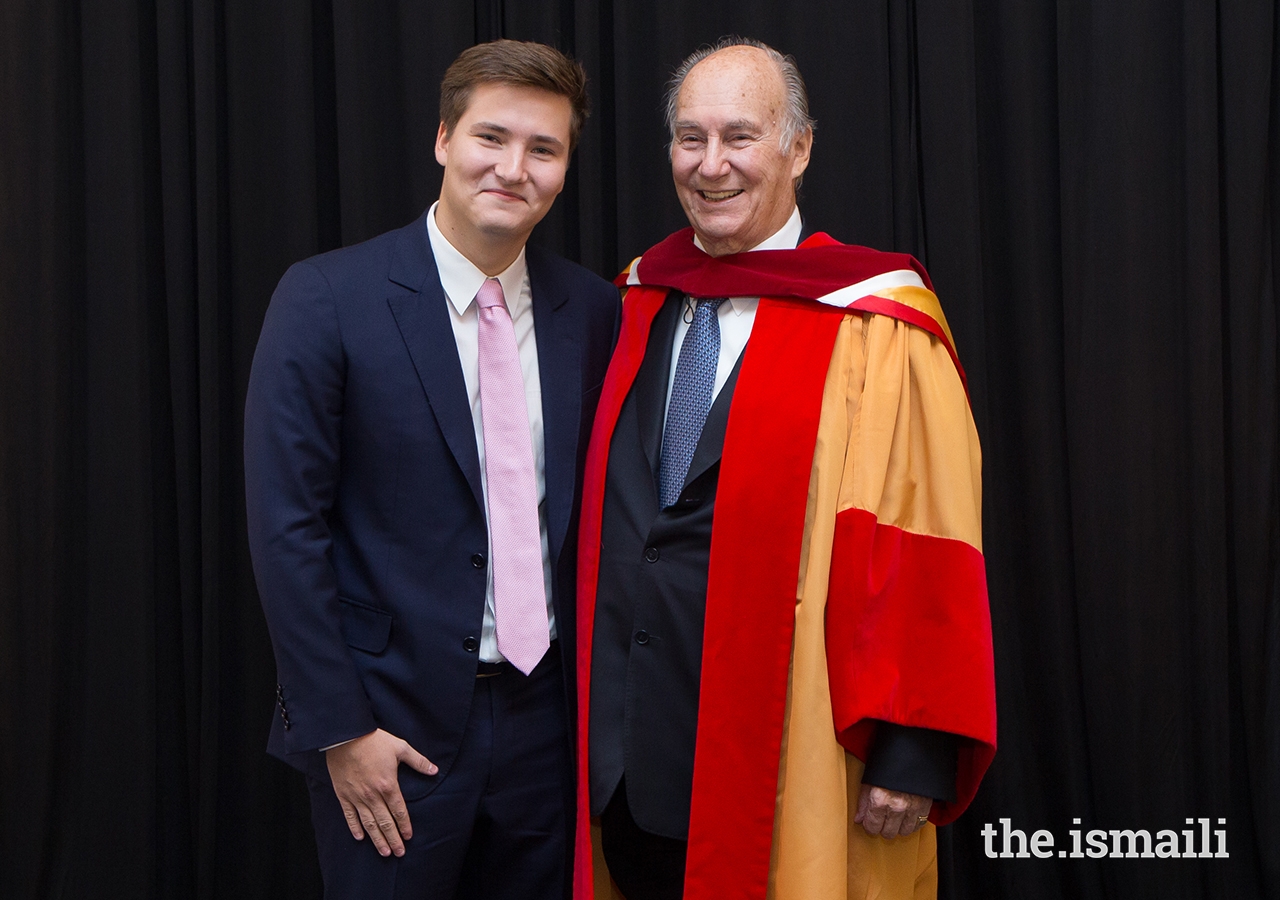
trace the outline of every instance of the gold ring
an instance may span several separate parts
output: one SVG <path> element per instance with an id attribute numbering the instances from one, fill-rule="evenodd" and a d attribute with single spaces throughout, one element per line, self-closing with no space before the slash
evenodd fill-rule
<path id="1" fill-rule="evenodd" d="M 922 826 L 929 821 L 927 816 L 917 816 L 917 827 Z"/>

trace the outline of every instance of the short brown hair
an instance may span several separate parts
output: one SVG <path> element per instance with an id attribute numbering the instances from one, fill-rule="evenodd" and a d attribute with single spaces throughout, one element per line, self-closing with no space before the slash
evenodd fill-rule
<path id="1" fill-rule="evenodd" d="M 488 83 L 497 83 L 542 89 L 567 98 L 571 105 L 570 150 L 575 147 L 583 124 L 589 113 L 585 71 L 581 64 L 555 49 L 544 44 L 503 39 L 474 46 L 462 52 L 446 71 L 441 85 L 440 118 L 449 137 L 469 104 L 472 93 L 477 86 Z"/>

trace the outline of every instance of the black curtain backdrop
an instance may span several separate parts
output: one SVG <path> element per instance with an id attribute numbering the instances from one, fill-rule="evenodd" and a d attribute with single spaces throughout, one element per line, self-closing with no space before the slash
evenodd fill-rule
<path id="1" fill-rule="evenodd" d="M 437 195 L 440 175 L 432 154 L 440 74 L 464 46 L 499 36 L 548 41 L 581 57 L 589 69 L 594 108 L 564 194 L 535 239 L 607 275 L 683 222 L 667 170 L 659 96 L 668 73 L 686 52 L 729 31 L 755 35 L 796 56 L 811 90 L 818 137 L 801 204 L 809 225 L 844 240 L 915 253 L 928 265 L 957 337 L 985 450 L 985 530 L 998 674 L 1000 753 L 969 813 L 940 835 L 943 895 L 952 898 L 1280 898 L 1280 325 L 1280 20 L 1274 0 L 848 2 L 792 7 L 770 0 L 517 1 L 513 0 L 185 0 L 4 0 L 0 16 L 0 895 L 9 898 L 313 898 L 321 891 L 302 780 L 263 752 L 273 701 L 274 667 L 246 553 L 241 468 L 241 413 L 248 368 L 270 291 L 290 262 L 407 223 Z M 1183 829 L 1202 816 L 1227 831 L 1228 860 L 988 859 L 983 825 L 1052 830 L 1061 849 L 1073 829 Z"/>

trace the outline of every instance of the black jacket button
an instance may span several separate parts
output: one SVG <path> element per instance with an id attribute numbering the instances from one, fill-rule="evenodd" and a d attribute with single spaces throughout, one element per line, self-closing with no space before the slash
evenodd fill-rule
<path id="1" fill-rule="evenodd" d="M 653 563 L 658 561 L 660 557 L 659 549 L 651 546 L 646 548 L 644 552 L 644 557 L 648 562 Z"/>
<path id="2" fill-rule="evenodd" d="M 477 651 L 479 647 L 479 640 L 472 636 L 469 636 L 463 639 L 462 645 L 464 650 L 469 653 L 472 653 Z"/>
<path id="3" fill-rule="evenodd" d="M 650 636 L 648 632 L 644 630 L 636 631 L 634 638 L 636 643 L 640 645 L 644 645 L 648 644 L 650 640 Z"/>
<path id="4" fill-rule="evenodd" d="M 471 556 L 471 562 L 474 568 L 479 569 L 483 569 L 486 564 L 486 556 L 482 553 L 476 553 Z"/>

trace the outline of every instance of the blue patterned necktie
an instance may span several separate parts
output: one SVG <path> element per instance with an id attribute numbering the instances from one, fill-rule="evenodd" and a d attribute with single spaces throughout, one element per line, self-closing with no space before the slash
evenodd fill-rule
<path id="1" fill-rule="evenodd" d="M 674 504 L 680 495 L 711 404 L 721 343 L 717 312 L 724 299 L 698 300 L 692 322 L 685 336 L 678 358 L 663 436 L 659 474 L 660 507 L 664 509 Z"/>

